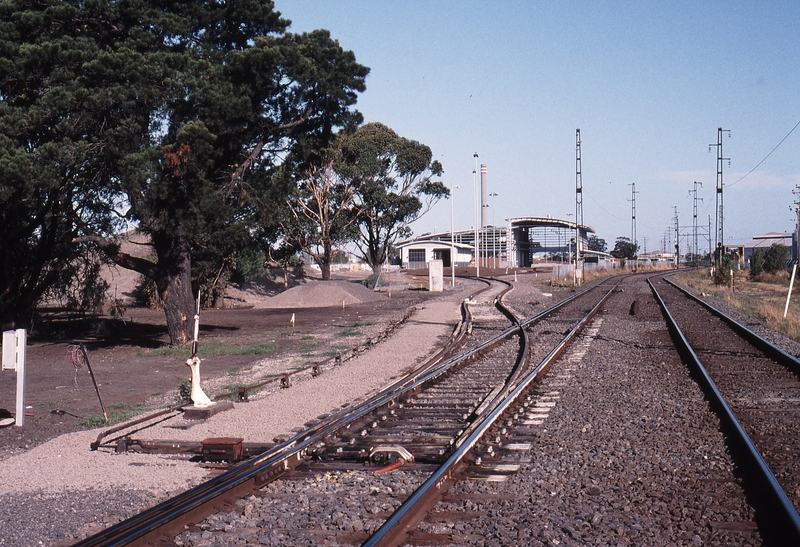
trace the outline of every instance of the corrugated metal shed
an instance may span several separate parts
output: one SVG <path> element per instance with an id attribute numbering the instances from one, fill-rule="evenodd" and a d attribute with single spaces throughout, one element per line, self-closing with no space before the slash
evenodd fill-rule
<path id="1" fill-rule="evenodd" d="M 744 255 L 744 260 L 748 261 L 753 252 L 757 249 L 762 248 L 767 248 L 776 243 L 787 247 L 791 249 L 793 241 L 793 233 L 777 232 L 769 232 L 769 233 L 755 236 L 744 245 L 745 250 Z"/>

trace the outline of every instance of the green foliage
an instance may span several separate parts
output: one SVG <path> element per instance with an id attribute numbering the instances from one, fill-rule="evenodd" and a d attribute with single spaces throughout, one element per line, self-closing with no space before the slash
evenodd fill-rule
<path id="1" fill-rule="evenodd" d="M 603 252 L 607 251 L 607 244 L 605 240 L 596 236 L 597 235 L 592 235 L 588 237 L 588 250 Z"/>
<path id="2" fill-rule="evenodd" d="M 346 180 L 353 189 L 358 217 L 357 224 L 359 231 L 356 243 L 363 259 L 375 269 L 385 263 L 392 245 L 398 238 L 410 236 L 409 224 L 423 215 L 441 198 L 449 196 L 449 189 L 440 181 L 432 180 L 442 175 L 443 169 L 428 146 L 399 136 L 391 129 L 382 124 L 376 122 L 363 125 L 353 132 L 343 134 L 339 146 L 335 169 Z"/>
<path id="3" fill-rule="evenodd" d="M 335 335 L 341 337 L 349 337 L 360 336 L 363 334 L 355 327 L 345 327 Z"/>
<path id="4" fill-rule="evenodd" d="M 5 267 L 0 272 L 0 322 L 25 321 L 46 290 L 63 290 L 59 283 L 74 278 L 69 269 L 96 244 L 114 261 L 153 280 L 164 298 L 172 342 L 188 330 L 177 318 L 193 316 L 193 288 L 204 287 L 207 301 L 216 300 L 218 287 L 232 274 L 232 255 L 247 245 L 253 234 L 256 208 L 251 197 L 262 195 L 276 162 L 290 150 L 322 149 L 337 129 L 359 123 L 361 114 L 351 109 L 369 71 L 324 30 L 293 35 L 270 0 L 229 0 L 225 2 L 140 0 L 103 2 L 6 0 L 0 3 L 0 190 L 0 246 Z M 122 254 L 113 236 L 134 222 L 151 240 L 157 259 L 143 259 Z"/>
<path id="5" fill-rule="evenodd" d="M 749 275 L 751 279 L 755 279 L 764 272 L 764 261 L 765 250 L 762 248 L 757 248 L 751 255 L 749 260 L 750 264 L 750 273 Z"/>
<path id="6" fill-rule="evenodd" d="M 616 240 L 614 249 L 609 253 L 616 258 L 635 259 L 639 248 L 639 247 L 628 238 L 627 237 L 620 236 Z"/>
<path id="7" fill-rule="evenodd" d="M 729 284 L 731 280 L 731 273 L 737 266 L 732 257 L 727 254 L 723 254 L 717 267 L 715 267 L 713 280 L 716 285 L 722 285 Z"/>
<path id="8" fill-rule="evenodd" d="M 765 250 L 763 269 L 768 273 L 774 273 L 784 271 L 790 258 L 790 249 L 786 246 L 775 243 Z"/>
<path id="9" fill-rule="evenodd" d="M 786 246 L 775 243 L 766 249 L 762 248 L 757 249 L 750 255 L 750 278 L 755 279 L 762 273 L 774 273 L 784 271 L 789 260 L 790 256 L 790 249 Z"/>
<path id="10" fill-rule="evenodd" d="M 333 168 L 333 160 L 328 158 L 322 167 L 312 166 L 296 176 L 297 180 L 290 198 L 287 202 L 287 214 L 281 224 L 284 240 L 290 247 L 299 249 L 310 256 L 320 267 L 323 280 L 330 280 L 330 267 L 333 262 L 337 246 L 345 243 L 354 237 L 353 225 L 357 218 L 357 211 L 354 206 L 354 189 Z"/>
<path id="11" fill-rule="evenodd" d="M 206 344 L 200 343 L 198 350 L 198 356 L 203 357 L 212 357 L 228 355 L 253 355 L 255 356 L 268 354 L 274 352 L 278 346 L 273 342 L 269 341 L 255 344 L 233 344 L 218 342 L 213 342 Z M 151 350 L 147 350 L 147 355 L 155 356 L 176 357 L 187 357 L 187 351 L 185 347 L 167 346 Z"/>
<path id="12" fill-rule="evenodd" d="M 298 350 L 301 354 L 307 355 L 313 352 L 315 348 L 315 344 L 303 343 L 299 345 Z"/>
<path id="13" fill-rule="evenodd" d="M 86 416 L 79 421 L 78 426 L 86 428 L 91 428 L 117 424 L 131 419 L 144 411 L 145 407 L 143 404 L 130 405 L 126 403 L 113 403 L 107 406 L 108 424 L 102 414 L 94 414 Z"/>
<path id="14" fill-rule="evenodd" d="M 232 278 L 237 281 L 242 282 L 250 281 L 265 274 L 266 255 L 261 249 L 254 245 L 250 245 L 236 252 L 233 257 L 233 267 Z"/>
<path id="15" fill-rule="evenodd" d="M 335 250 L 332 259 L 332 264 L 346 264 L 349 262 L 349 258 L 347 252 L 342 250 Z"/>
<path id="16" fill-rule="evenodd" d="M 178 389 L 178 393 L 176 397 L 175 404 L 180 405 L 188 403 L 191 401 L 191 381 L 185 380 L 179 383 Z"/>

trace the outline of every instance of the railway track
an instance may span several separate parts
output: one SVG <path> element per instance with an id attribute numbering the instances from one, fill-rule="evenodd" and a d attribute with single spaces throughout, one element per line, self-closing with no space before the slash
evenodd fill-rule
<path id="1" fill-rule="evenodd" d="M 525 329 L 547 317 L 574 308 L 573 297 L 522 323 L 500 303 L 510 284 L 492 280 L 489 288 L 469 303 L 472 317 L 464 331 L 472 334 L 470 348 L 453 356 L 439 355 L 412 375 L 397 382 L 375 397 L 341 413 L 327 418 L 295 437 L 250 460 L 233 466 L 223 475 L 85 540 L 76 545 L 112 545 L 149 544 L 166 535 L 179 533 L 185 525 L 225 503 L 252 492 L 281 477 L 327 472 L 367 464 L 379 471 L 413 463 L 416 470 L 425 469 L 450 477 L 455 463 L 460 463 L 518 396 L 521 383 L 530 383 L 536 376 L 524 368 L 529 351 Z M 554 348 L 553 356 L 562 351 Z M 580 328 L 575 325 L 572 335 Z"/>
<path id="2" fill-rule="evenodd" d="M 800 506 L 800 402 L 800 361 L 773 345 L 722 312 L 664 277 L 649 282 L 664 311 L 670 326 L 697 378 L 719 415 L 741 467 L 746 474 L 749 489 L 757 507 L 761 508 L 765 519 L 780 538 L 800 545 L 800 519 L 795 508 Z"/>
<path id="3" fill-rule="evenodd" d="M 463 325 L 444 352 L 372 398 L 316 424 L 200 486 L 75 545 L 197 544 L 203 536 L 222 544 L 309 545 L 460 545 L 485 542 L 491 536 L 499 546 L 542 542 L 583 544 L 625 542 L 640 544 L 712 544 L 771 545 L 796 544 L 796 458 L 794 430 L 796 375 L 774 364 L 780 353 L 769 349 L 766 357 L 714 325 L 660 276 L 649 287 L 637 277 L 602 281 L 533 316 L 521 318 L 502 303 L 510 288 L 495 281 L 467 304 Z M 724 366 L 715 380 L 742 422 L 781 492 L 769 493 L 769 477 L 749 472 L 750 464 L 725 418 L 714 419 L 704 400 L 708 392 L 694 387 L 683 363 L 692 350 L 704 361 L 743 359 L 747 365 Z M 678 327 L 666 325 L 656 304 L 661 299 L 687 333 L 697 324 L 701 334 L 686 335 L 695 350 L 672 347 Z M 553 482 L 553 465 L 568 474 Z M 526 309 L 525 301 L 514 301 L 514 309 Z M 754 361 L 772 364 L 750 369 Z"/>

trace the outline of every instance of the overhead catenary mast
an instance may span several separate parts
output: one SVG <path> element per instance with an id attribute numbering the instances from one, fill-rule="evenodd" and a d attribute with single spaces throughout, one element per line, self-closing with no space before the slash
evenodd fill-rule
<path id="1" fill-rule="evenodd" d="M 631 242 L 634 246 L 634 258 L 637 256 L 638 246 L 636 230 L 636 214 L 635 195 L 638 193 L 635 189 L 635 183 L 631 183 L 630 185 L 632 188 L 632 198 L 628 201 L 631 201 L 632 212 L 631 215 Z"/>
<path id="2" fill-rule="evenodd" d="M 731 131 L 718 127 L 718 140 L 716 144 L 709 144 L 709 152 L 712 146 L 716 146 L 717 150 L 717 171 L 716 194 L 716 227 L 714 251 L 714 259 L 715 263 L 719 262 L 724 248 L 724 229 L 723 180 L 723 161 L 727 159 L 730 163 L 730 158 L 724 158 L 722 151 L 722 133 L 727 132 L 730 138 Z"/>
<path id="3" fill-rule="evenodd" d="M 693 193 L 693 245 L 692 254 L 693 252 L 693 262 L 695 266 L 699 265 L 700 252 L 698 245 L 698 229 L 697 206 L 698 200 L 702 202 L 703 198 L 702 197 L 698 198 L 697 193 L 698 186 L 702 187 L 702 182 L 694 181 L 694 189 L 689 193 Z"/>
<path id="4" fill-rule="evenodd" d="M 679 223 L 678 210 L 677 206 L 674 206 L 674 221 L 675 239 L 675 243 L 674 247 L 675 251 L 675 266 L 678 267 L 680 266 L 680 230 Z"/>

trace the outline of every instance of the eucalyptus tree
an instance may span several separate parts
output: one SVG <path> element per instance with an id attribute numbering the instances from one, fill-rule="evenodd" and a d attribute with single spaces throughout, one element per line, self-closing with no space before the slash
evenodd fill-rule
<path id="1" fill-rule="evenodd" d="M 354 205 L 355 195 L 354 190 L 334 169 L 334 158 L 329 158 L 320 166 L 310 166 L 296 177 L 295 191 L 291 193 L 286 201 L 286 209 L 288 213 L 283 216 L 282 232 L 284 236 L 284 244 L 307 253 L 317 264 L 320 268 L 322 280 L 331 280 L 331 265 L 334 260 L 337 247 L 345 244 L 353 239 L 355 234 L 353 227 L 358 218 Z"/>
<path id="2" fill-rule="evenodd" d="M 400 238 L 411 235 L 409 224 L 423 215 L 440 199 L 449 195 L 449 190 L 442 182 L 433 179 L 443 174 L 442 165 L 433 156 L 429 146 L 400 136 L 395 131 L 380 123 L 374 122 L 363 125 L 353 132 L 345 133 L 341 138 L 339 156 L 334 168 L 352 186 L 358 218 L 356 224 L 359 231 L 355 244 L 364 260 L 377 272 L 386 261 L 392 244 Z"/>
<path id="3" fill-rule="evenodd" d="M 0 4 L 0 126 L 7 138 L 1 141 L 0 169 L 19 185 L 17 192 L 2 193 L 4 211 L 11 200 L 28 194 L 47 215 L 41 213 L 26 225 L 30 246 L 51 245 L 41 253 L 49 260 L 56 249 L 64 251 L 51 268 L 63 267 L 83 246 L 96 245 L 113 261 L 153 279 L 163 302 L 171 341 L 175 344 L 186 342 L 194 309 L 192 261 L 199 258 L 221 266 L 239 244 L 248 238 L 255 209 L 249 198 L 272 179 L 268 173 L 290 149 L 319 147 L 340 127 L 358 122 L 359 114 L 351 108 L 368 72 L 324 30 L 292 35 L 289 24 L 268 0 L 229 0 L 221 3 L 198 0 L 42 0 L 36 3 L 8 0 Z M 122 224 L 135 226 L 150 237 L 156 257 L 153 261 L 123 254 L 114 236 Z M 47 222 L 58 226 L 53 237 L 46 234 Z M 27 305 L 37 299 L 33 291 Z"/>

